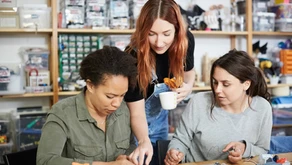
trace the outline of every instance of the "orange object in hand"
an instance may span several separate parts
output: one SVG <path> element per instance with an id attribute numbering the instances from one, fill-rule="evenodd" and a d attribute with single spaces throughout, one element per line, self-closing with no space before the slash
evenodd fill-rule
<path id="1" fill-rule="evenodd" d="M 183 81 L 183 80 L 180 76 L 177 80 L 174 76 L 174 78 L 169 79 L 171 78 L 165 78 L 163 79 L 165 84 L 171 88 L 174 89 L 178 88 L 182 85 Z"/>
<path id="2" fill-rule="evenodd" d="M 85 163 L 83 164 L 75 162 L 72 162 L 72 165 L 89 165 L 89 163 Z"/>

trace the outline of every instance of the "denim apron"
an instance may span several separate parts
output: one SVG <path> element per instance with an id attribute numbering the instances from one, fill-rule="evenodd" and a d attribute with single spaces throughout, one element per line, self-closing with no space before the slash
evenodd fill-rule
<path id="1" fill-rule="evenodd" d="M 156 141 L 159 140 L 166 140 L 168 137 L 168 111 L 163 109 L 162 108 L 159 97 L 159 94 L 163 92 L 170 91 L 170 89 L 166 84 L 158 82 L 158 78 L 155 71 L 153 69 L 152 71 L 152 79 L 151 84 L 154 84 L 154 90 L 152 94 L 146 99 L 145 104 L 145 108 L 146 116 L 148 127 L 148 131 L 149 137 L 153 146 L 156 146 Z"/>
<path id="2" fill-rule="evenodd" d="M 159 84 L 155 84 L 154 87 L 154 91 L 150 97 L 145 101 L 145 109 L 148 127 L 149 138 L 150 138 L 153 148 L 153 156 L 150 165 L 157 165 L 158 163 L 158 155 L 156 143 L 157 140 L 166 139 L 168 138 L 168 132 L 169 128 L 168 123 L 168 112 L 169 111 L 162 109 L 161 104 L 159 98 L 159 93 L 163 92 L 168 91 L 170 90 L 167 85 L 163 84 L 165 83 L 161 83 Z"/>
<path id="3" fill-rule="evenodd" d="M 156 141 L 164 139 L 164 140 L 168 139 L 168 132 L 169 128 L 168 121 L 168 111 L 163 109 L 162 109 L 159 97 L 159 93 L 170 91 L 170 89 L 166 84 L 162 83 L 158 83 L 156 74 L 152 71 L 152 82 L 150 83 L 154 84 L 154 90 L 150 97 L 147 98 L 145 102 L 145 109 L 148 127 L 148 129 L 149 137 L 153 146 L 153 156 L 150 165 L 157 165 L 158 163 L 158 159 Z"/>
<path id="4" fill-rule="evenodd" d="M 166 140 L 168 137 L 168 111 L 163 109 L 162 110 L 161 104 L 159 98 L 159 93 L 165 92 L 170 90 L 168 86 L 163 83 L 159 83 L 161 84 L 155 84 L 154 87 L 154 91 L 150 97 L 145 101 L 145 109 L 148 127 L 148 131 L 151 142 L 155 145 L 157 140 L 162 140 L 162 139 Z"/>

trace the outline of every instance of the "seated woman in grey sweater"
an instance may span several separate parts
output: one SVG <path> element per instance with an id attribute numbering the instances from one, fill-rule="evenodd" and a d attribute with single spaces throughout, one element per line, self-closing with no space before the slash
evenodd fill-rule
<path id="1" fill-rule="evenodd" d="M 253 61 L 248 54 L 242 51 L 232 50 L 215 61 L 212 66 L 210 75 L 212 92 L 203 92 L 195 94 L 191 99 L 182 115 L 179 125 L 169 145 L 169 149 L 166 156 L 165 161 L 166 165 L 177 164 L 182 161 L 187 162 L 192 162 L 221 159 L 229 159 L 230 162 L 235 163 L 239 161 L 243 158 L 267 153 L 270 147 L 270 142 L 272 126 L 272 108 L 269 102 L 270 96 L 267 90 L 267 86 L 263 76 L 259 68 L 255 67 Z"/>

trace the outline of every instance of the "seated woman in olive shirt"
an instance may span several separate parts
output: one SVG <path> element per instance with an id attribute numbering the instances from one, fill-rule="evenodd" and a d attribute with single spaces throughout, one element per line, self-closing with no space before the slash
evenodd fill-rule
<path id="1" fill-rule="evenodd" d="M 59 165 L 88 164 L 92 165 L 99 164 L 126 164 L 134 165 L 129 161 L 127 156 L 136 148 L 135 141 L 132 134 L 130 124 L 130 114 L 126 104 L 123 101 L 124 96 L 130 86 L 135 86 L 137 73 L 136 66 L 136 60 L 130 55 L 114 47 L 107 46 L 90 54 L 82 61 L 80 71 L 80 77 L 86 81 L 86 86 L 82 92 L 76 96 L 69 97 L 60 101 L 54 105 L 48 115 L 46 122 L 43 127 L 37 154 L 37 165 Z"/>

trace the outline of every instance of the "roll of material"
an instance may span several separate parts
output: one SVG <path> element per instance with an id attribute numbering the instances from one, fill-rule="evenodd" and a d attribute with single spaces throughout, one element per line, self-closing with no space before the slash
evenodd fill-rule
<path id="1" fill-rule="evenodd" d="M 276 87 L 272 88 L 271 93 L 273 96 L 289 96 L 290 94 L 290 90 L 289 86 L 278 86 L 280 87 Z"/>

